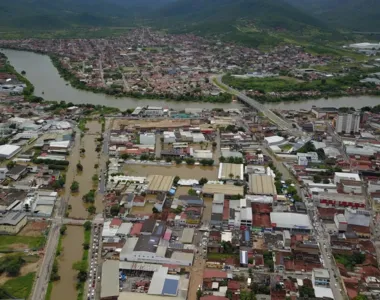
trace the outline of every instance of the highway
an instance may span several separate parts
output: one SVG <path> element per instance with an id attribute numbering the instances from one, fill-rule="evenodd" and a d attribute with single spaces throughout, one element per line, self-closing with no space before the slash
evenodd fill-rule
<path id="1" fill-rule="evenodd" d="M 278 125 L 281 129 L 289 131 L 292 135 L 299 136 L 304 136 L 305 134 L 301 131 L 297 129 L 293 128 L 292 124 L 289 123 L 275 114 L 268 108 L 264 105 L 257 101 L 251 98 L 237 90 L 230 87 L 223 83 L 222 80 L 223 75 L 224 74 L 212 77 L 212 80 L 216 80 L 217 84 L 216 84 L 219 88 L 232 94 L 237 96 L 241 101 L 257 110 L 265 115 L 269 120 Z"/>

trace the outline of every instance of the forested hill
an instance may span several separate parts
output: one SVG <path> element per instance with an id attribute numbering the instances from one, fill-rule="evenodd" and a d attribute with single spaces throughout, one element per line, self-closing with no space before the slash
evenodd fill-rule
<path id="1" fill-rule="evenodd" d="M 357 31 L 380 32 L 380 0 L 285 0 L 290 4 L 312 15 L 322 21 L 333 26 Z"/>
<path id="2" fill-rule="evenodd" d="M 69 28 L 79 26 L 99 26 L 97 27 L 132 25 L 136 19 L 140 19 L 144 15 L 149 13 L 163 5 L 170 3 L 176 0 L 0 0 L 0 28 L 5 29 L 10 29 L 14 28 L 21 29 L 54 29 Z"/>

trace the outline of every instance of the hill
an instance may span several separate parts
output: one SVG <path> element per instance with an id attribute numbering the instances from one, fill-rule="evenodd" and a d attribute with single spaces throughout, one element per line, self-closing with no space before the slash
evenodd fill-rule
<path id="1" fill-rule="evenodd" d="M 337 27 L 350 29 L 356 31 L 360 31 L 379 32 L 380 24 L 380 1 L 376 0 L 285 0 L 290 4 L 333 26 Z"/>
<path id="2" fill-rule="evenodd" d="M 162 5 L 170 3 L 175 0 L 0 0 L 0 27 L 3 29 L 27 29 L 31 30 L 38 29 L 55 29 L 68 28 L 80 26 L 96 26 L 98 27 L 132 25 L 135 19 L 156 9 Z"/>
<path id="3" fill-rule="evenodd" d="M 303 40 L 318 42 L 336 38 L 340 35 L 334 31 L 329 29 L 323 22 L 282 0 L 178 0 L 155 11 L 151 16 L 154 25 L 158 24 L 163 28 L 168 28 L 173 32 L 190 32 L 198 34 L 217 34 L 226 40 L 233 40 L 254 46 L 258 46 L 264 44 L 277 44 L 287 39 L 294 40 Z"/>

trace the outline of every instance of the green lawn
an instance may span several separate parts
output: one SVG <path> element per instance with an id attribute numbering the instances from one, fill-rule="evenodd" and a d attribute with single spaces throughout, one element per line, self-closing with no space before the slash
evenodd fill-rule
<path id="1" fill-rule="evenodd" d="M 14 248 L 10 247 L 15 244 L 22 244 L 26 245 L 31 249 L 36 248 L 40 248 L 43 244 L 45 239 L 43 236 L 39 237 L 19 236 L 8 236 L 4 235 L 0 237 L 0 252 L 3 251 L 11 250 Z"/>
<path id="2" fill-rule="evenodd" d="M 35 274 L 36 273 L 32 272 L 25 275 L 26 276 L 22 276 L 12 279 L 8 280 L 2 287 L 6 292 L 17 298 L 26 299 L 28 298 L 31 292 L 35 275 Z"/>

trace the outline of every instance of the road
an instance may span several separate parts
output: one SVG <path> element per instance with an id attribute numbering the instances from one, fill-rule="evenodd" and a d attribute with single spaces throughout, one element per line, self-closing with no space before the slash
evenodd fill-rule
<path id="1" fill-rule="evenodd" d="M 62 217 L 65 211 L 68 200 L 66 201 L 61 197 L 60 205 L 56 211 L 56 216 L 52 220 L 50 229 L 45 248 L 45 254 L 39 269 L 37 272 L 37 275 L 35 283 L 33 287 L 31 300 L 41 300 L 45 299 L 46 292 L 47 288 L 50 278 L 51 269 L 54 262 L 56 252 L 56 248 L 59 240 L 60 228 L 63 222 Z"/>
<path id="2" fill-rule="evenodd" d="M 275 114 L 268 108 L 264 105 L 257 101 L 251 98 L 237 90 L 230 87 L 223 83 L 222 80 L 223 74 L 219 75 L 213 77 L 212 80 L 216 80 L 218 87 L 232 94 L 237 96 L 241 101 L 257 110 L 265 115 L 269 120 L 278 125 L 281 129 L 289 131 L 292 135 L 299 136 L 304 136 L 305 133 L 297 129 L 293 128 L 292 124 L 289 123 Z"/>
<path id="3" fill-rule="evenodd" d="M 100 164 L 99 166 L 100 172 L 99 177 L 100 175 L 99 189 L 99 193 L 103 195 L 106 191 L 106 173 L 105 175 L 106 169 L 106 163 L 108 156 L 109 146 L 110 134 L 110 130 L 106 130 L 103 134 L 103 150 L 101 155 L 102 155 L 101 159 L 99 160 Z"/>

